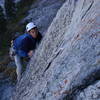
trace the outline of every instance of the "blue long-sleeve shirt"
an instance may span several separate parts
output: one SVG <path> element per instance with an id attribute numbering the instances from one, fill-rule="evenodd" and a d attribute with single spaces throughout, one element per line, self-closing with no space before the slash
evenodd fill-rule
<path id="1" fill-rule="evenodd" d="M 27 57 L 28 56 L 28 52 L 31 50 L 34 50 L 36 48 L 36 44 L 39 43 L 42 37 L 42 36 L 43 35 L 39 34 L 41 36 L 37 36 L 40 37 L 36 39 L 34 38 L 29 34 L 26 33 L 20 36 L 14 40 L 14 49 L 15 49 L 17 54 L 21 57 Z"/>

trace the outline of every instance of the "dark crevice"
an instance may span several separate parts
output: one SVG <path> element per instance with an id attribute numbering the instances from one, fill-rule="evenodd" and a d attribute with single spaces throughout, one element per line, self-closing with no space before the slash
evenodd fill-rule
<path id="1" fill-rule="evenodd" d="M 62 51 L 62 49 L 60 49 L 56 52 L 55 53 L 52 58 L 48 63 L 44 71 L 44 73 L 48 70 L 51 64 L 54 60 Z"/>
<path id="2" fill-rule="evenodd" d="M 70 89 L 68 93 L 63 99 L 64 100 L 76 100 L 76 98 L 77 94 L 78 94 L 82 91 L 89 86 L 95 84 L 99 79 L 100 81 L 100 68 L 99 70 L 95 70 L 92 72 L 86 77 L 82 80 L 81 84 L 73 85 L 71 89 Z M 76 81 L 78 81 L 77 79 Z"/>
<path id="3" fill-rule="evenodd" d="M 54 60 L 60 53 L 59 51 L 48 64 L 45 70 L 44 69 L 44 73 L 48 70 L 51 64 Z"/>
<path id="4" fill-rule="evenodd" d="M 52 62 L 53 61 L 49 62 L 49 63 L 44 71 L 44 73 L 48 70 Z"/>
<path id="5" fill-rule="evenodd" d="M 90 5 L 86 11 L 83 15 L 81 19 L 82 20 L 91 8 L 94 2 L 93 0 Z"/>

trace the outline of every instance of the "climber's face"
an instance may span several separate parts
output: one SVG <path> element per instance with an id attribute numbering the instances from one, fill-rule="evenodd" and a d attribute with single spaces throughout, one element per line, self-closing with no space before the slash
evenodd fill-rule
<path id="1" fill-rule="evenodd" d="M 33 38 L 37 38 L 38 30 L 37 28 L 32 28 L 29 32 L 29 33 Z"/>

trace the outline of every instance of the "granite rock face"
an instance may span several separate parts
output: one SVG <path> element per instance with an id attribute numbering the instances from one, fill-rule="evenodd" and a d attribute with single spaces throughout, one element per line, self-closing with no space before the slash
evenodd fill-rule
<path id="1" fill-rule="evenodd" d="M 99 81 L 94 84 L 89 86 L 85 89 L 77 96 L 77 100 L 100 100 L 100 81 Z"/>
<path id="2" fill-rule="evenodd" d="M 100 47 L 100 1 L 98 0 L 66 0 L 66 1 L 62 7 L 61 7 L 53 21 L 49 27 L 46 34 L 41 43 L 35 52 L 35 53 L 27 67 L 27 69 L 22 78 L 20 82 L 16 85 L 16 90 L 12 97 L 12 100 L 100 100 Z"/>

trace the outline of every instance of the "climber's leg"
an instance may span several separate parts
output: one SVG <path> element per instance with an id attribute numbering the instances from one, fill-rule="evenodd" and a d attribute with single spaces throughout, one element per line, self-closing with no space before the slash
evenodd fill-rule
<path id="1" fill-rule="evenodd" d="M 16 70 L 17 76 L 17 81 L 19 82 L 21 78 L 22 66 L 21 62 L 21 58 L 17 55 L 14 56 L 16 66 L 17 66 Z"/>

